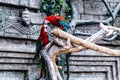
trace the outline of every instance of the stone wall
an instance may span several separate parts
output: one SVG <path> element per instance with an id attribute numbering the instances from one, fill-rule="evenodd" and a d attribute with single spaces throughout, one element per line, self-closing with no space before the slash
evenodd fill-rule
<path id="1" fill-rule="evenodd" d="M 36 40 L 39 34 L 40 26 L 42 23 L 43 19 L 46 15 L 43 13 L 39 13 L 40 8 L 41 0 L 0 0 L 0 44 L 1 42 L 0 49 L 0 80 L 34 80 L 39 77 L 40 70 L 39 69 L 37 65 L 38 62 L 34 62 L 33 60 L 35 49 Z M 118 57 L 111 56 L 101 53 L 90 50 L 83 50 L 83 51 L 71 54 L 70 61 L 70 80 L 120 80 L 120 58 Z M 108 12 L 101 0 L 74 0 L 74 2 L 76 6 L 79 13 L 79 19 L 83 19 L 87 20 L 92 19 L 103 20 L 108 18 Z M 26 26 L 22 24 L 21 13 L 26 9 L 24 8 L 28 8 L 31 13 L 32 11 L 33 15 L 32 14 L 31 17 L 36 16 L 33 14 L 38 13 L 39 22 L 41 23 L 37 24 L 33 21 L 37 19 L 35 18 L 31 21 L 31 22 L 30 26 Z M 99 30 L 99 24 L 90 24 L 88 25 L 79 25 L 79 26 L 75 28 L 83 32 L 89 33 L 93 34 Z M 120 49 L 119 44 L 120 46 L 120 44 L 119 40 L 115 40 L 117 41 L 109 42 L 101 41 L 96 44 L 99 44 L 107 47 L 111 47 L 116 49 Z M 113 8 L 117 5 L 120 0 L 106 0 L 110 7 Z M 119 15 L 118 15 L 115 21 L 115 26 L 119 26 L 120 25 L 119 21 L 120 21 Z M 83 37 L 85 36 L 76 36 L 84 39 L 89 36 Z"/>
<path id="2" fill-rule="evenodd" d="M 39 77 L 40 71 L 40 70 L 37 65 L 38 65 L 38 62 L 33 60 L 34 55 L 35 51 L 35 47 L 36 41 L 37 36 L 39 35 L 40 25 L 43 20 L 44 13 L 39 13 L 41 22 L 40 23 L 39 25 L 33 24 L 29 25 L 31 26 L 26 26 L 22 24 L 22 17 L 21 19 L 22 11 L 24 11 L 26 7 L 27 8 L 33 13 L 37 13 L 38 10 L 40 10 L 40 0 L 0 0 L 0 80 L 35 80 Z"/>

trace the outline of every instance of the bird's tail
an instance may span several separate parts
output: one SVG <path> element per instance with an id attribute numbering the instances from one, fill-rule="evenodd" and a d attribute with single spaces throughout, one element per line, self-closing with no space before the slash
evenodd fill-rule
<path id="1" fill-rule="evenodd" d="M 41 58 L 41 71 L 39 79 L 44 78 L 45 78 L 46 74 L 46 71 L 45 62 L 43 58 Z"/>

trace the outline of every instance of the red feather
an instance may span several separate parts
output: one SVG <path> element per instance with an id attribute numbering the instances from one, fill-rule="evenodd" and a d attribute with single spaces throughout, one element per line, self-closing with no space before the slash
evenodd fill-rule
<path id="1" fill-rule="evenodd" d="M 51 23 L 61 28 L 62 29 L 64 29 L 64 26 L 61 26 L 58 21 L 59 20 L 64 20 L 64 17 L 60 16 L 56 16 L 50 15 L 52 16 L 48 16 L 44 19 L 50 21 Z"/>
<path id="2" fill-rule="evenodd" d="M 43 44 L 41 45 L 42 49 L 45 45 L 47 45 L 49 41 L 48 35 L 45 29 L 45 26 L 42 26 L 40 31 L 40 35 L 37 40 L 37 41 L 42 40 L 43 42 Z"/>

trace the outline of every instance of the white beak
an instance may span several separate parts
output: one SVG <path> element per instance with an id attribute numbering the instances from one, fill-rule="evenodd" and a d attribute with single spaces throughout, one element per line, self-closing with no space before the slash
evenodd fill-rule
<path id="1" fill-rule="evenodd" d="M 46 21 L 45 19 L 44 24 L 46 24 L 50 23 L 47 19 Z"/>

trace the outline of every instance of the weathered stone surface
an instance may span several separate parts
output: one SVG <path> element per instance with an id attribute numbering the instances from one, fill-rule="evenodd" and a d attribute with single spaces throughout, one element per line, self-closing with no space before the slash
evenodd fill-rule
<path id="1" fill-rule="evenodd" d="M 19 16 L 19 10 L 15 8 L 11 8 L 11 15 L 14 16 Z"/>
<path id="2" fill-rule="evenodd" d="M 31 39 L 35 39 L 35 41 L 38 37 L 40 33 L 41 25 L 35 25 L 33 26 L 32 26 L 28 29 L 30 29 L 30 34 L 32 34 L 28 37 Z"/>
<path id="3" fill-rule="evenodd" d="M 4 0 L 0 0 L 0 2 L 4 2 Z"/>
<path id="4" fill-rule="evenodd" d="M 29 5 L 29 0 L 20 0 L 20 5 L 27 6 Z"/>
<path id="5" fill-rule="evenodd" d="M 74 3 L 77 9 L 78 13 L 84 13 L 84 9 L 83 4 L 84 6 L 83 1 L 84 0 L 75 0 Z"/>
<path id="6" fill-rule="evenodd" d="M 99 20 L 99 17 L 101 16 L 95 15 L 83 14 L 81 14 L 81 19 L 84 20 L 92 20 L 90 19 L 95 20 Z"/>
<path id="7" fill-rule="evenodd" d="M 4 0 L 4 3 L 10 3 L 10 0 Z"/>
<path id="8" fill-rule="evenodd" d="M 29 53 L 25 52 L 26 53 L 22 52 L 24 53 L 20 52 L 16 52 L 12 51 L 14 52 L 0 52 L 0 57 L 4 57 L 13 58 L 23 58 L 27 59 L 32 58 L 34 57 L 34 53 L 30 53 L 29 51 Z"/>
<path id="9" fill-rule="evenodd" d="M 120 73 L 118 72 L 120 71 L 118 71 L 120 67 L 118 67 L 119 65 L 119 57 L 106 57 L 108 56 L 104 57 L 106 56 L 103 57 L 98 55 L 98 56 L 91 55 L 91 56 L 84 55 L 78 54 L 82 56 L 77 57 L 79 56 L 71 56 L 70 61 L 70 66 L 71 64 L 70 68 L 71 74 L 79 75 L 82 74 L 80 73 L 84 73 L 86 77 L 88 73 L 95 74 L 93 75 L 97 77 L 94 77 L 93 79 L 101 76 L 99 75 L 100 76 L 96 76 L 97 75 L 96 72 L 100 73 L 103 72 L 104 72 L 106 77 L 108 78 L 107 80 L 114 80 L 113 79 L 117 80 L 117 79 L 116 75 L 117 76 L 116 72 Z M 85 80 L 84 79 L 81 75 L 81 77 L 79 76 L 79 79 L 83 78 L 81 79 Z M 86 79 L 89 79 L 87 76 Z M 70 75 L 72 76 L 74 75 Z M 107 79 L 103 78 L 105 79 L 105 80 Z M 119 68 L 116 68 L 117 67 Z M 111 73 L 112 72 L 114 73 Z"/>
<path id="10" fill-rule="evenodd" d="M 107 2 L 120 2 L 120 0 L 113 0 L 115 1 L 111 0 L 104 0 Z"/>
<path id="11" fill-rule="evenodd" d="M 106 80 L 107 78 L 106 77 L 106 73 L 86 73 L 74 74 L 75 73 L 71 74 L 70 79 L 71 80 Z"/>
<path id="12" fill-rule="evenodd" d="M 20 73 L 18 72 L 23 73 L 24 73 L 25 76 L 24 77 L 28 79 L 17 79 L 19 80 L 36 80 L 39 76 L 40 72 L 39 68 L 35 65 L 31 65 L 19 64 L 2 64 L 4 65 L 0 65 L 0 69 L 2 70 L 2 73 L 5 72 L 5 75 L 3 76 L 8 76 L 7 79 L 10 80 L 11 79 L 10 75 L 7 74 L 10 73 L 11 73 L 11 76 L 15 75 L 11 72 L 13 72 L 17 74 L 17 72 Z M 13 79 L 14 80 L 16 79 L 16 76 L 14 76 Z M 19 75 L 17 78 L 19 77 L 20 78 L 19 76 L 22 76 L 20 74 Z M 1 77 L 2 75 L 3 74 L 0 75 Z M 0 70 L 0 72 L 1 72 L 1 71 Z M 7 72 L 6 73 L 6 71 L 7 71 Z"/>
<path id="13" fill-rule="evenodd" d="M 22 71 L 14 72 L 16 71 L 8 71 L 10 72 L 6 71 L 0 71 L 0 80 L 10 80 L 8 79 L 15 80 L 26 80 L 25 75 L 25 70 L 24 72 Z"/>
<path id="14" fill-rule="evenodd" d="M 35 43 L 36 45 L 35 41 L 31 42 L 32 41 L 21 40 L 20 41 L 18 37 L 18 40 L 12 39 L 7 39 L 3 40 L 5 39 L 0 39 L 1 45 L 0 46 L 0 50 L 5 51 L 13 51 L 26 52 L 35 52 Z M 6 47 L 6 45 L 7 45 L 7 46 Z"/>
<path id="15" fill-rule="evenodd" d="M 93 24 L 95 25 L 88 24 L 90 25 L 81 25 L 78 27 L 76 27 L 76 29 L 81 31 L 81 32 L 93 34 L 99 31 L 100 29 L 99 24 Z"/>
<path id="16" fill-rule="evenodd" d="M 42 24 L 45 17 L 45 14 L 43 13 L 30 13 L 30 19 L 32 24 Z"/>
<path id="17" fill-rule="evenodd" d="M 29 0 L 29 4 L 30 2 L 29 6 L 35 8 L 40 8 L 40 2 L 42 1 L 38 0 L 34 1 L 35 0 Z"/>
<path id="18" fill-rule="evenodd" d="M 115 21 L 115 23 L 116 27 L 120 27 L 120 17 L 117 17 Z"/>
<path id="19" fill-rule="evenodd" d="M 0 71 L 0 76 L 3 76 L 1 77 L 0 78 L 2 80 L 11 80 L 9 79 L 16 80 L 36 80 L 39 76 L 40 71 L 37 65 L 38 63 L 38 62 L 33 60 L 34 54 L 33 52 L 35 51 L 35 42 L 34 40 L 30 41 L 32 40 L 26 40 L 18 39 L 18 40 L 14 38 L 12 39 L 8 38 L 4 39 L 6 38 L 0 38 L 1 47 L 0 50 L 0 70 L 3 70 L 1 71 Z M 4 73 L 4 75 L 2 74 L 1 73 Z M 31 49 L 30 47 L 31 45 Z"/>
<path id="20" fill-rule="evenodd" d="M 102 2 L 95 2 L 92 0 L 88 0 L 90 1 L 84 1 L 84 3 L 85 7 L 84 7 L 86 15 L 87 14 L 92 14 L 103 15 L 104 14 L 105 15 L 107 11 L 106 7 L 105 6 Z"/>
<path id="21" fill-rule="evenodd" d="M 19 5 L 19 1 L 21 0 L 11 0 L 11 4 Z"/>

